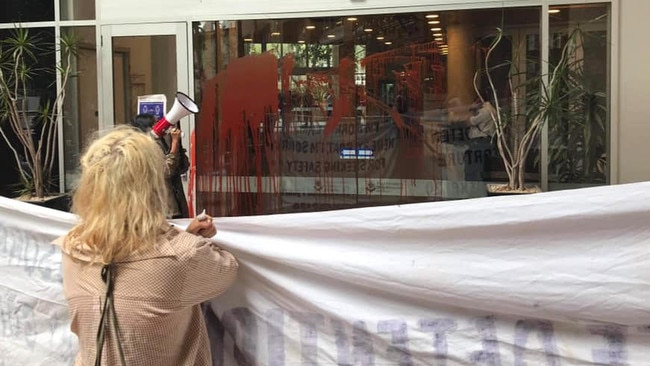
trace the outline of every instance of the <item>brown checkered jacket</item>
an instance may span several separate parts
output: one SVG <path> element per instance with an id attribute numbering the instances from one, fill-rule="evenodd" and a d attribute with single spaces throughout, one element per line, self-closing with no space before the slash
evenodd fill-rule
<path id="1" fill-rule="evenodd" d="M 122 346 L 127 366 L 144 365 L 168 366 L 192 365 L 211 365 L 211 356 L 205 322 L 199 304 L 223 293 L 234 282 L 239 264 L 231 253 L 218 247 L 209 240 L 169 227 L 165 235 L 160 238 L 154 249 L 134 255 L 127 260 L 116 264 L 114 287 L 114 301 Z M 79 337 L 79 348 L 75 365 L 93 365 L 96 352 L 96 338 L 106 287 L 101 278 L 101 265 L 89 265 L 84 255 L 63 253 L 63 285 L 71 317 L 71 330 Z M 110 326 L 106 337 L 101 365 L 121 365 L 114 335 Z M 54 242 L 60 245 L 62 237 Z"/>

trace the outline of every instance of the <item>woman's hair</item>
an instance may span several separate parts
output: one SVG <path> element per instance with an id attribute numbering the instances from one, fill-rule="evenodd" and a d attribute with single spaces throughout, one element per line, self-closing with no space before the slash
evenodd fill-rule
<path id="1" fill-rule="evenodd" d="M 165 222 L 167 206 L 167 188 L 164 177 L 164 157 L 155 141 L 148 135 L 128 126 L 120 126 L 92 142 L 81 159 L 81 176 L 73 195 L 72 212 L 77 214 L 82 221 L 70 231 L 63 246 L 68 252 L 80 251 L 91 256 L 91 261 L 106 264 L 123 260 L 138 250 L 146 249 L 154 244 Z"/>
<path id="2" fill-rule="evenodd" d="M 132 123 L 133 126 L 138 128 L 139 129 L 144 132 L 150 130 L 157 121 L 155 116 L 151 114 L 139 114 L 137 115 L 136 115 Z"/>

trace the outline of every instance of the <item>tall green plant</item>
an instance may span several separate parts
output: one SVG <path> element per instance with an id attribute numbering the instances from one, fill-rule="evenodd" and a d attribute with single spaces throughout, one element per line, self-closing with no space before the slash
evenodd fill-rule
<path id="1" fill-rule="evenodd" d="M 605 181 L 605 172 L 598 167 L 598 161 L 606 151 L 607 94 L 604 90 L 604 85 L 599 86 L 585 70 L 585 60 L 582 53 L 577 53 L 565 71 L 562 88 L 562 93 L 567 96 L 564 102 L 549 118 L 549 171 L 554 181 L 576 183 Z M 579 32 L 577 36 L 577 42 L 580 46 L 585 44 L 588 33 Z"/>
<path id="2" fill-rule="evenodd" d="M 528 155 L 535 145 L 544 124 L 549 117 L 562 115 L 564 106 L 572 97 L 565 89 L 567 75 L 571 69 L 577 46 L 578 31 L 572 32 L 563 48 L 558 62 L 549 66 L 549 74 L 530 76 L 518 70 L 516 60 L 508 60 L 496 66 L 492 66 L 492 56 L 494 51 L 504 39 L 503 29 L 498 29 L 482 61 L 484 65 L 474 74 L 474 89 L 481 100 L 485 103 L 485 96 L 479 92 L 479 81 L 482 75 L 487 82 L 490 92 L 489 98 L 493 104 L 494 110 L 491 115 L 495 128 L 497 150 L 504 165 L 508 180 L 504 187 L 505 191 L 526 191 L 525 172 Z M 496 69 L 507 67 L 507 95 L 500 95 L 495 78 Z"/>
<path id="3" fill-rule="evenodd" d="M 63 103 L 65 99 L 65 89 L 73 70 L 72 59 L 76 56 L 78 41 L 72 33 L 60 36 L 58 47 L 46 44 L 40 37 L 30 34 L 29 29 L 18 27 L 11 30 L 11 35 L 0 42 L 0 133 L 12 151 L 23 186 L 24 195 L 41 199 L 47 195 L 51 186 L 52 171 L 57 149 L 56 141 L 58 122 L 63 114 Z M 28 110 L 29 97 L 33 95 L 33 80 L 44 71 L 36 67 L 37 58 L 48 52 L 54 52 L 58 50 L 61 54 L 61 62 L 55 65 L 55 70 L 61 75 L 61 82 L 54 98 L 40 103 L 36 115 L 31 115 Z"/>

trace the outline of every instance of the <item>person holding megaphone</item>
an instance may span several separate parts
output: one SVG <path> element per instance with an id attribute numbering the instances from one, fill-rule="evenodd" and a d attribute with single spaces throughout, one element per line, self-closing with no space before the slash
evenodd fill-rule
<path id="1" fill-rule="evenodd" d="M 155 139 L 165 156 L 164 172 L 168 188 L 169 218 L 185 218 L 189 217 L 189 212 L 184 190 L 181 176 L 187 172 L 189 168 L 189 160 L 182 145 L 181 138 L 181 129 L 175 126 L 171 126 L 163 135 Z M 144 132 L 151 132 L 153 135 L 153 128 L 157 122 L 155 116 L 148 114 L 139 114 L 133 120 L 132 125 Z"/>
<path id="2" fill-rule="evenodd" d="M 165 155 L 165 174 L 167 181 L 169 192 L 169 214 L 168 218 L 185 218 L 189 217 L 189 211 L 181 176 L 187 172 L 190 166 L 186 151 L 182 146 L 181 137 L 183 136 L 177 121 L 190 114 L 198 113 L 199 109 L 195 102 L 188 96 L 181 92 L 177 92 L 174 104 L 170 110 L 160 120 L 156 120 L 155 116 L 148 114 L 139 114 L 133 120 L 132 125 L 144 132 L 149 132 L 155 138 Z"/>

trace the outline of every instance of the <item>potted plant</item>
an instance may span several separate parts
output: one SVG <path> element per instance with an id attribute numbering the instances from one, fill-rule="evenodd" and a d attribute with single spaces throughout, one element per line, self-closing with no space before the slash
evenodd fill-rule
<path id="1" fill-rule="evenodd" d="M 36 78 L 53 70 L 38 67 L 38 58 L 47 53 L 57 51 L 55 46 L 49 45 L 40 36 L 30 34 L 29 29 L 18 27 L 11 30 L 10 36 L 0 41 L 0 133 L 13 155 L 20 179 L 20 188 L 17 193 L 20 199 L 32 202 L 42 202 L 52 196 L 59 196 L 59 192 L 53 192 L 53 171 L 57 150 L 56 142 L 58 121 L 62 118 L 66 86 L 73 71 L 72 59 L 76 55 L 77 45 L 74 35 L 62 35 L 58 43 L 61 59 L 54 69 L 60 73 L 60 84 L 53 97 L 43 97 L 35 91 L 33 85 Z"/>
<path id="2" fill-rule="evenodd" d="M 529 154 L 536 144 L 544 123 L 550 118 L 557 118 L 564 115 L 574 99 L 576 90 L 568 88 L 570 77 L 577 64 L 576 56 L 580 32 L 577 28 L 568 37 L 562 49 L 560 57 L 556 63 L 549 64 L 548 75 L 528 75 L 518 69 L 516 60 L 509 60 L 494 66 L 491 57 L 504 38 L 503 30 L 499 27 L 482 60 L 482 66 L 474 75 L 474 88 L 477 95 L 484 105 L 489 102 L 491 119 L 493 123 L 495 132 L 493 137 L 507 176 L 507 182 L 503 184 L 488 184 L 488 194 L 531 193 L 540 191 L 538 186 L 526 184 L 525 176 L 526 166 Z M 507 88 L 498 88 L 495 74 L 503 68 L 507 69 L 505 84 Z M 481 80 L 487 83 L 483 88 L 490 95 L 481 95 L 479 84 Z"/>

